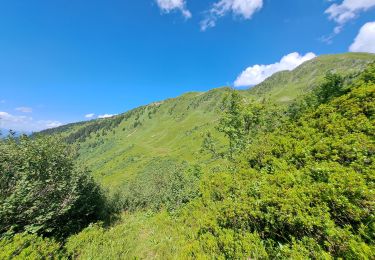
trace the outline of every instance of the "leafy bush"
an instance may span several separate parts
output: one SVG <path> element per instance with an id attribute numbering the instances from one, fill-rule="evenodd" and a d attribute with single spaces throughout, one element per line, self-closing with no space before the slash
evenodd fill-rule
<path id="1" fill-rule="evenodd" d="M 86 169 L 81 169 L 74 164 L 75 152 L 58 139 L 50 138 L 41 138 L 31 139 L 24 136 L 18 139 L 10 137 L 0 142 L 0 234 L 24 232 L 57 236 L 62 237 L 78 231 L 90 223 L 104 217 L 105 201 L 100 188 L 93 180 Z"/>
<path id="2" fill-rule="evenodd" d="M 167 159 L 157 158 L 149 163 L 145 170 L 138 174 L 135 179 L 124 184 L 121 189 L 123 209 L 133 211 L 139 209 L 149 209 L 157 211 L 163 208 L 172 211 L 176 209 L 191 200 L 198 195 L 199 189 L 200 170 L 196 167 L 189 167 L 187 163 L 179 163 L 171 159 Z"/>
<path id="3" fill-rule="evenodd" d="M 182 213 L 185 224 L 196 232 L 191 241 L 190 256 L 208 256 L 213 255 L 225 258 L 263 258 L 267 256 L 271 258 L 322 258 L 373 259 L 375 255 L 374 217 L 375 209 L 375 135 L 375 77 L 369 76 L 374 70 L 370 68 L 365 72 L 366 76 L 360 75 L 358 79 L 353 81 L 351 87 L 343 91 L 342 81 L 333 76 L 312 94 L 311 98 L 319 101 L 317 106 L 309 106 L 295 121 L 287 120 L 274 130 L 243 134 L 245 125 L 237 119 L 244 117 L 248 112 L 239 105 L 232 106 L 224 115 L 221 130 L 228 137 L 230 142 L 243 143 L 243 147 L 232 154 L 233 164 L 226 171 L 206 174 L 201 185 L 202 197 L 187 206 Z M 258 255 L 247 249 L 257 249 Z M 228 129 L 233 133 L 242 133 L 231 135 L 227 134 Z M 236 114 L 237 120 L 228 120 L 234 117 Z M 232 102 L 242 102 L 235 98 Z M 253 238 L 249 243 L 248 235 Z M 331 86 L 323 91 L 327 84 Z M 279 117 L 272 120 L 279 121 Z"/>
<path id="4" fill-rule="evenodd" d="M 325 76 L 325 82 L 319 86 L 315 89 L 315 95 L 317 98 L 319 104 L 323 103 L 327 103 L 330 100 L 335 97 L 337 97 L 345 93 L 344 86 L 344 78 L 337 74 L 329 73 Z"/>

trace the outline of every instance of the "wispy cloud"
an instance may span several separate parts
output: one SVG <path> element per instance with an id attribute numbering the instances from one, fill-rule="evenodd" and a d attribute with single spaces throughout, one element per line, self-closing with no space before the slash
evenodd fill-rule
<path id="1" fill-rule="evenodd" d="M 63 125 L 62 123 L 58 121 L 48 120 L 40 120 L 42 121 L 37 121 L 37 124 L 43 126 L 43 128 L 45 127 L 46 129 L 51 128 L 55 128 L 60 126 Z"/>
<path id="2" fill-rule="evenodd" d="M 105 114 L 101 115 L 98 115 L 99 120 L 100 119 L 109 118 L 117 115 L 115 114 Z"/>
<path id="3" fill-rule="evenodd" d="M 185 18 L 188 19 L 192 17 L 192 16 L 191 12 L 187 9 L 185 0 L 156 0 L 157 5 L 158 5 L 162 12 L 167 13 L 169 13 L 173 11 L 180 11 Z"/>
<path id="4" fill-rule="evenodd" d="M 219 18 L 231 13 L 234 15 L 239 16 L 244 19 L 251 19 L 254 13 L 260 10 L 263 6 L 263 0 L 221 0 L 215 3 L 214 3 L 210 10 L 207 11 L 205 19 L 202 20 L 200 24 L 201 30 L 204 31 L 208 29 L 216 26 L 216 23 Z"/>
<path id="5" fill-rule="evenodd" d="M 234 87 L 252 86 L 260 83 L 277 72 L 287 70 L 292 70 L 294 69 L 306 61 L 307 61 L 316 57 L 315 53 L 308 53 L 304 55 L 295 52 L 289 54 L 285 56 L 278 62 L 272 64 L 266 65 L 256 65 L 246 68 L 237 78 L 234 83 Z"/>
<path id="6" fill-rule="evenodd" d="M 28 116 L 24 116 L 14 115 L 7 112 L 1 111 L 0 112 L 0 128 L 7 129 L 11 129 L 17 131 L 24 131 L 28 132 L 35 131 L 39 131 L 45 129 L 57 127 L 62 125 L 62 123 L 58 121 L 54 120 L 34 120 L 32 117 Z"/>
<path id="7" fill-rule="evenodd" d="M 87 114 L 86 113 L 85 118 L 90 119 L 95 117 L 95 114 L 93 113 L 89 113 L 91 114 Z"/>
<path id="8" fill-rule="evenodd" d="M 18 107 L 14 110 L 24 113 L 32 113 L 33 111 L 33 109 L 29 107 Z"/>
<path id="9" fill-rule="evenodd" d="M 375 53 L 375 20 L 374 22 L 370 22 L 363 25 L 353 43 L 348 49 L 352 52 L 366 52 Z"/>
<path id="10" fill-rule="evenodd" d="M 337 34 L 341 32 L 345 24 L 349 21 L 354 19 L 358 17 L 361 12 L 367 11 L 375 6 L 375 0 L 343 0 L 340 4 L 334 3 L 324 12 L 329 15 L 329 19 L 334 21 L 337 24 L 334 30 L 334 34 Z"/>

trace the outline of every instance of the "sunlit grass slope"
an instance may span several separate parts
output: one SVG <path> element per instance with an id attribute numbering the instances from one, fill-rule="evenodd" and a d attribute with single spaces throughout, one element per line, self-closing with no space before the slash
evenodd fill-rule
<path id="1" fill-rule="evenodd" d="M 323 79 L 327 72 L 337 73 L 346 76 L 360 71 L 365 67 L 368 62 L 374 61 L 375 55 L 366 53 L 345 53 L 347 54 L 331 55 L 323 55 L 306 62 L 292 71 L 283 71 L 275 74 L 271 77 L 248 91 L 253 95 L 267 98 L 279 103 L 288 103 L 299 96 L 305 94 L 318 85 Z"/>
<path id="2" fill-rule="evenodd" d="M 77 123 L 46 131 L 45 133 L 60 134 L 66 137 L 69 142 L 78 142 L 80 146 L 80 153 L 79 160 L 85 164 L 92 170 L 93 174 L 104 186 L 112 188 L 120 186 L 130 178 L 134 178 L 139 173 L 155 158 L 166 157 L 200 163 L 208 159 L 199 153 L 204 133 L 213 129 L 220 115 L 220 107 L 222 99 L 228 92 L 230 88 L 220 88 L 205 92 L 191 92 L 178 97 L 140 107 L 112 118 L 95 120 L 87 122 Z M 349 53 L 347 54 L 322 56 L 307 62 L 292 71 L 281 72 L 276 74 L 257 86 L 248 90 L 241 91 L 242 95 L 249 99 L 268 99 L 277 104 L 285 104 L 306 93 L 317 85 L 329 71 L 347 75 L 359 72 L 369 62 L 375 60 L 375 55 L 360 53 Z"/>
<path id="3" fill-rule="evenodd" d="M 95 177 L 102 181 L 105 186 L 118 186 L 129 178 L 134 177 L 134 173 L 138 173 L 154 158 L 167 157 L 190 161 L 204 160 L 199 152 L 203 133 L 212 128 L 219 115 L 218 110 L 223 98 L 229 90 L 228 88 L 220 88 L 204 93 L 188 93 L 176 98 L 154 103 L 138 108 L 116 117 L 71 125 L 63 127 L 61 134 L 70 140 L 72 136 L 80 142 L 80 155 L 79 159 L 83 162 L 92 170 Z"/>
<path id="4" fill-rule="evenodd" d="M 66 247 L 69 254 L 73 254 L 78 259 L 178 259 L 181 254 L 181 249 L 186 243 L 186 238 L 184 235 L 186 231 L 183 226 L 176 225 L 175 220 L 166 212 L 161 212 L 157 214 L 150 214 L 139 212 L 131 214 L 124 214 L 118 224 L 108 229 L 105 229 L 97 225 L 88 228 L 76 235 L 69 238 Z"/>

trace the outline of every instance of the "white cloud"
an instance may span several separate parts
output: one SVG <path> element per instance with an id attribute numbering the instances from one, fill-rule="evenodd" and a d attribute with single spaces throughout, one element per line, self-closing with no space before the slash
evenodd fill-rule
<path id="1" fill-rule="evenodd" d="M 212 27 L 216 26 L 216 21 L 221 17 L 229 13 L 232 13 L 245 19 L 251 19 L 254 13 L 260 10 L 263 6 L 263 0 L 221 0 L 213 4 L 212 8 L 208 11 L 205 19 L 201 21 L 201 30 L 204 31 Z"/>
<path id="2" fill-rule="evenodd" d="M 100 119 L 109 118 L 117 115 L 115 114 L 105 114 L 101 115 L 98 115 L 99 120 Z"/>
<path id="3" fill-rule="evenodd" d="M 23 116 L 15 116 L 10 114 L 6 112 L 0 112 L 0 118 L 1 122 L 7 121 L 16 123 L 19 122 L 24 122 L 32 119 L 31 117 Z"/>
<path id="4" fill-rule="evenodd" d="M 170 13 L 172 11 L 177 10 L 181 11 L 181 12 L 186 19 L 191 18 L 192 16 L 191 12 L 186 8 L 186 4 L 185 0 L 156 0 L 157 3 L 159 7 L 162 11 L 166 13 Z"/>
<path id="5" fill-rule="evenodd" d="M 375 7 L 375 0 L 343 0 L 341 4 L 334 3 L 324 12 L 329 15 L 329 18 L 337 23 L 337 25 L 334 30 L 335 35 L 336 34 L 340 33 L 344 25 L 349 21 L 356 18 L 360 13 L 368 10 Z"/>
<path id="6" fill-rule="evenodd" d="M 249 67 L 240 74 L 235 81 L 234 84 L 235 87 L 248 86 L 252 86 L 260 83 L 275 73 L 281 71 L 288 70 L 292 70 L 294 69 L 306 61 L 307 61 L 316 57 L 315 53 L 308 53 L 304 55 L 300 55 L 299 53 L 295 52 L 289 54 L 285 56 L 278 62 L 273 64 L 265 65 L 256 65 Z"/>
<path id="7" fill-rule="evenodd" d="M 42 120 L 37 122 L 41 127 L 42 125 L 44 129 L 45 126 L 46 129 L 51 128 L 55 128 L 60 126 L 63 125 L 62 123 L 58 121 L 54 121 L 48 120 L 46 121 Z"/>
<path id="8" fill-rule="evenodd" d="M 28 132 L 35 131 L 39 131 L 44 129 L 57 127 L 62 125 L 62 123 L 58 121 L 50 120 L 43 120 L 35 121 L 32 117 L 26 116 L 20 116 L 11 114 L 7 112 L 0 112 L 0 128 L 5 129 L 11 129 L 17 131 L 24 131 Z"/>
<path id="9" fill-rule="evenodd" d="M 14 110 L 24 113 L 32 113 L 33 109 L 32 111 L 32 108 L 28 107 L 19 107 Z"/>
<path id="10" fill-rule="evenodd" d="M 350 47 L 349 50 L 352 52 L 366 52 L 375 53 L 375 22 L 370 22 L 363 25 L 353 43 Z"/>
<path id="11" fill-rule="evenodd" d="M 91 114 L 86 114 L 85 117 L 86 118 L 90 119 L 94 117 L 96 115 L 93 113 L 89 113 Z"/>

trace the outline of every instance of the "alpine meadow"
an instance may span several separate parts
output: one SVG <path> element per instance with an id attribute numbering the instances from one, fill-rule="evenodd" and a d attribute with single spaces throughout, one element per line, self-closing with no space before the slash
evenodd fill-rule
<path id="1" fill-rule="evenodd" d="M 303 3 L 291 0 L 284 6 L 273 0 L 236 0 L 198 1 L 144 0 L 134 3 L 93 1 L 92 5 L 85 0 L 70 3 L 60 0 L 53 4 L 38 0 L 33 4 L 23 0 L 18 3 L 0 3 L 0 21 L 10 24 L 0 28 L 0 71 L 0 124 L 0 259 L 375 259 L 375 22 L 367 22 L 374 14 L 375 1 L 307 1 Z M 278 62 L 266 65 L 257 64 L 246 68 L 233 83 L 226 83 L 228 75 L 250 56 L 265 63 L 281 53 L 296 48 L 316 48 L 316 53 L 300 54 L 296 52 L 286 55 Z M 347 39 L 359 22 L 361 27 L 348 52 L 342 51 L 341 42 L 347 48 Z M 161 85 L 170 82 L 188 85 L 177 92 Z M 285 11 L 293 5 L 301 14 Z M 208 85 L 193 92 L 197 84 Z M 121 106 L 127 102 L 132 103 L 121 111 Z M 128 101 L 122 99 L 122 93 L 129 95 Z M 320 16 L 306 14 L 323 11 Z M 75 116 L 80 113 L 85 116 L 81 120 Z M 336 26 L 331 33 L 330 23 Z M 272 27 L 278 21 L 279 29 Z"/>

